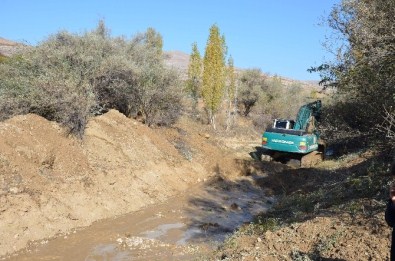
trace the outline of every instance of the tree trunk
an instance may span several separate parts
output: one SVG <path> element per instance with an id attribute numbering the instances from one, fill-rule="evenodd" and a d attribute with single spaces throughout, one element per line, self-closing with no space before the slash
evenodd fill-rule
<path id="1" fill-rule="evenodd" d="M 227 112 L 227 116 L 226 131 L 228 131 L 231 127 L 233 122 L 232 121 L 232 103 L 231 99 L 229 99 L 228 104 Z"/>
<path id="2" fill-rule="evenodd" d="M 212 110 L 208 110 L 209 124 L 212 125 L 212 126 L 214 130 L 216 129 L 215 120 L 215 116 Z"/>

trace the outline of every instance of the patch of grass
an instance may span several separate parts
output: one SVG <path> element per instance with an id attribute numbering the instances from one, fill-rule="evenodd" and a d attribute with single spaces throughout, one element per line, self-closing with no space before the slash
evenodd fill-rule
<path id="1" fill-rule="evenodd" d="M 192 151 L 190 147 L 186 142 L 181 139 L 177 139 L 174 143 L 174 145 L 175 147 L 182 156 L 189 161 L 192 161 L 193 157 L 193 155 Z"/>
<path id="2" fill-rule="evenodd" d="M 308 253 L 304 253 L 296 249 L 294 249 L 291 253 L 291 257 L 293 261 L 303 261 L 322 260 L 322 256 L 324 256 L 326 252 L 327 252 L 336 247 L 336 245 L 340 238 L 344 235 L 344 231 L 338 231 L 329 236 L 324 238 L 320 238 L 316 244 L 315 245 L 313 251 Z"/>
<path id="3" fill-rule="evenodd" d="M 7 57 L 0 54 L 0 63 L 3 63 L 7 61 L 9 59 Z"/>
<path id="4" fill-rule="evenodd" d="M 312 259 L 311 259 L 309 254 L 305 253 L 300 252 L 302 251 L 297 250 L 293 250 L 291 253 L 291 257 L 293 261 L 312 261 Z"/>
<path id="5" fill-rule="evenodd" d="M 323 254 L 336 246 L 336 244 L 340 238 L 344 235 L 344 232 L 342 231 L 338 231 L 329 236 L 330 237 L 320 239 L 316 246 L 315 245 L 313 256 L 322 256 Z"/>
<path id="6" fill-rule="evenodd" d="M 274 231 L 280 228 L 281 226 L 281 220 L 277 218 L 270 217 L 258 216 L 255 221 L 247 225 L 242 227 L 238 232 L 244 235 L 259 235 L 264 233 L 267 231 Z"/>

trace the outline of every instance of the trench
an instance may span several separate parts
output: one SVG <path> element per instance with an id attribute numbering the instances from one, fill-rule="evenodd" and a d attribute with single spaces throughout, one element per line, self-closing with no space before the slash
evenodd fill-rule
<path id="1" fill-rule="evenodd" d="M 256 185 L 252 177 L 245 177 L 236 181 L 225 180 L 219 177 L 211 181 L 206 182 L 160 204 L 149 206 L 142 210 L 113 218 L 99 221 L 88 227 L 74 230 L 56 237 L 31 243 L 29 247 L 14 254 L 5 260 L 73 260 L 96 261 L 150 260 L 189 260 L 204 256 L 215 250 L 232 232 L 243 224 L 251 221 L 255 215 L 266 211 L 275 199 L 266 197 L 262 188 Z"/>

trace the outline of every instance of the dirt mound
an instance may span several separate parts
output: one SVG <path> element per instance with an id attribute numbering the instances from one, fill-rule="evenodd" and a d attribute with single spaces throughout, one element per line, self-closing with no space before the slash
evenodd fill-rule
<path id="1" fill-rule="evenodd" d="M 162 201 L 184 190 L 212 174 L 227 173 L 234 171 L 233 166 L 229 160 L 222 159 L 223 155 L 207 137 L 197 134 L 189 135 L 190 125 L 187 121 L 172 129 L 151 129 L 137 121 L 128 118 L 113 109 L 107 114 L 91 119 L 87 127 L 83 142 L 67 136 L 59 125 L 32 114 L 15 117 L 0 124 L 0 220 L 0 256 L 25 247 L 29 241 L 41 239 L 68 231 L 73 228 L 90 225 L 94 221 L 134 211 L 148 205 Z"/>
<path id="2" fill-rule="evenodd" d="M 221 253 L 219 258 L 223 260 L 269 260 L 267 261 L 287 260 L 387 260 L 389 254 L 390 232 L 381 215 L 376 215 L 367 220 L 366 217 L 355 217 L 351 218 L 347 216 L 333 217 L 317 217 L 311 220 L 293 224 L 289 227 L 282 228 L 276 231 L 268 231 L 262 235 L 256 236 L 242 235 L 229 242 Z"/>

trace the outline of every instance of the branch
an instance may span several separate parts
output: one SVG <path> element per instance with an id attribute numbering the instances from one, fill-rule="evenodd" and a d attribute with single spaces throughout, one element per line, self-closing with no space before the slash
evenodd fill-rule
<path id="1" fill-rule="evenodd" d="M 388 109 L 384 107 L 384 111 L 383 122 L 382 124 L 377 126 L 378 131 L 386 134 L 386 138 L 390 139 L 391 142 L 395 142 L 395 111 L 392 107 L 392 106 Z"/>

